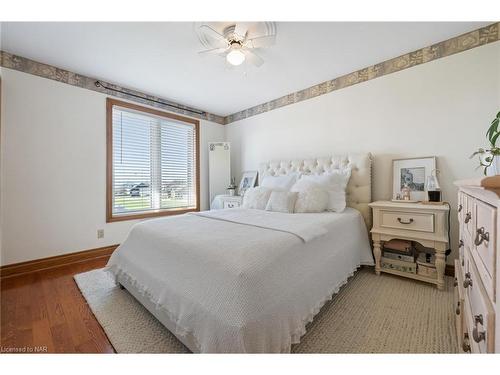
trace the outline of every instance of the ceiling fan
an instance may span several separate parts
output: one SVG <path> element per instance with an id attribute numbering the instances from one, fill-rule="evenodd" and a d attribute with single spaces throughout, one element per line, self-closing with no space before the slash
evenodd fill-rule
<path id="1" fill-rule="evenodd" d="M 216 54 L 224 56 L 229 64 L 236 66 L 241 65 L 245 60 L 258 67 L 262 65 L 264 61 L 259 55 L 255 53 L 254 49 L 269 47 L 275 43 L 275 34 L 267 35 L 249 35 L 249 29 L 247 25 L 243 23 L 238 23 L 227 26 L 220 32 L 216 30 L 211 26 L 207 24 L 202 24 L 198 29 L 199 33 L 209 39 L 209 44 L 212 48 L 198 52 L 201 55 Z"/>

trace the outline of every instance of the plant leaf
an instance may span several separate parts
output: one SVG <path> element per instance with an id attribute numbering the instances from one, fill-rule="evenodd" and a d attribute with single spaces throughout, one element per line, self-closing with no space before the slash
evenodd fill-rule
<path id="1" fill-rule="evenodd" d="M 469 156 L 470 159 L 474 158 L 476 156 L 484 153 L 484 151 L 483 150 L 479 150 L 477 151 L 476 151 Z"/>
<path id="2" fill-rule="evenodd" d="M 495 146 L 497 140 L 500 135 L 500 133 L 498 132 L 491 138 L 491 142 L 490 140 L 492 146 Z"/>
<path id="3" fill-rule="evenodd" d="M 495 118 L 492 122 L 492 126 L 494 129 L 494 131 L 498 131 L 498 125 L 500 120 L 499 118 Z"/>

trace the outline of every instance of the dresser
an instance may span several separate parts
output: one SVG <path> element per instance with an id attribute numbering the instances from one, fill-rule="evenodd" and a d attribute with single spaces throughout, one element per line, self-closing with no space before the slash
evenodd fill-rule
<path id="1" fill-rule="evenodd" d="M 500 205 L 500 176 L 493 176 L 480 179 L 458 181 L 454 183 L 458 189 L 459 254 L 459 258 L 455 261 L 454 306 L 456 320 L 457 336 L 463 352 L 480 353 L 500 353 L 500 325 L 498 313 L 500 309 L 500 300 L 499 296 L 500 282 L 497 276 L 500 265 L 500 258 L 498 254 L 498 227 L 500 223 L 497 212 Z"/>
<path id="2" fill-rule="evenodd" d="M 373 226 L 371 230 L 375 263 L 375 271 L 377 275 L 383 272 L 427 282 L 436 285 L 439 290 L 444 289 L 445 253 L 448 247 L 448 223 L 449 205 L 432 205 L 428 204 L 384 201 L 377 201 L 369 204 L 373 213 Z M 418 243 L 425 247 L 434 249 L 435 255 L 435 276 L 422 275 L 417 270 L 419 266 L 416 262 L 405 262 L 408 266 L 404 268 L 396 269 L 384 267 L 383 246 L 385 242 L 394 239 L 405 240 Z"/>

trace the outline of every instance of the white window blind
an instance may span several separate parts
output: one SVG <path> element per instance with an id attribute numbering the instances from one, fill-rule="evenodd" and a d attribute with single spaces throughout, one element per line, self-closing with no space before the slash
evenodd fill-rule
<path id="1" fill-rule="evenodd" d="M 197 209 L 196 146 L 196 128 L 193 124 L 113 105 L 112 110 L 112 216 L 120 216 L 172 210 L 184 210 Z"/>

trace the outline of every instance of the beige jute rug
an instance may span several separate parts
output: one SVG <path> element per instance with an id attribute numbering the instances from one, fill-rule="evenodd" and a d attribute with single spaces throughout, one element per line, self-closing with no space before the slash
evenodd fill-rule
<path id="1" fill-rule="evenodd" d="M 362 268 L 351 277 L 345 286 L 325 304 L 308 328 L 300 343 L 292 347 L 293 353 L 456 353 L 458 349 L 454 322 L 452 277 L 446 277 L 446 290 L 440 292 L 432 285 L 385 274 L 377 277 L 371 268 Z M 121 290 L 107 273 L 101 270 L 95 270 L 74 276 L 75 280 L 94 314 L 106 333 L 110 341 L 118 353 L 185 353 L 189 350 L 125 290 Z"/>

